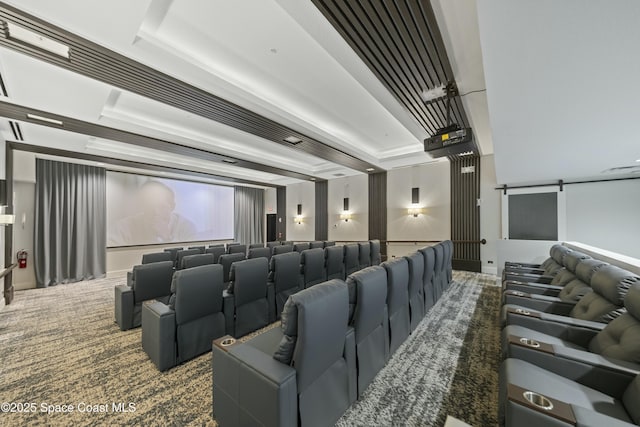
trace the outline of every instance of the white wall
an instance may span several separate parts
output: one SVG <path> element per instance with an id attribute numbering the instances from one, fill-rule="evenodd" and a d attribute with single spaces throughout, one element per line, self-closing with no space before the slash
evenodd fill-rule
<path id="1" fill-rule="evenodd" d="M 568 185 L 564 187 L 566 194 L 567 232 L 567 240 L 579 242 L 636 258 L 640 258 L 640 246 L 637 240 L 640 235 L 640 179 Z"/>
<path id="2" fill-rule="evenodd" d="M 311 241 L 315 240 L 315 182 L 304 182 L 286 186 L 286 212 L 287 222 L 286 226 L 287 240 L 292 241 Z M 302 203 L 302 215 L 303 219 L 301 225 L 294 221 L 297 216 L 297 205 Z"/>
<path id="3" fill-rule="evenodd" d="M 406 255 L 422 247 L 426 246 L 428 241 L 439 241 L 449 239 L 451 235 L 450 188 L 450 165 L 448 161 L 431 163 L 424 165 L 388 170 L 387 175 L 387 239 L 411 241 L 406 243 L 390 243 L 387 249 L 389 258 Z M 424 213 L 416 217 L 408 215 L 407 210 L 411 206 L 411 189 L 418 186 L 420 199 L 416 207 L 424 208 Z"/>
<path id="4" fill-rule="evenodd" d="M 18 268 L 14 269 L 13 274 L 13 282 L 15 290 L 28 289 L 36 287 L 36 282 L 34 264 L 34 228 L 35 220 L 34 216 L 35 212 L 35 184 L 30 182 L 20 181 L 14 181 L 15 200 L 14 211 L 16 217 L 13 229 L 13 249 L 14 253 L 23 249 L 28 252 L 28 257 L 27 268 L 22 269 Z"/>
<path id="5" fill-rule="evenodd" d="M 497 246 L 498 242 L 501 238 L 501 200 L 500 191 L 494 189 L 497 185 L 495 170 L 494 156 L 481 156 L 481 167 L 480 196 L 481 200 L 480 211 L 480 238 L 486 239 L 486 245 L 481 245 L 481 253 L 482 271 L 491 274 L 497 274 L 498 261 L 497 258 Z"/>
<path id="6" fill-rule="evenodd" d="M 336 241 L 359 241 L 368 240 L 368 175 L 362 174 L 353 176 L 335 179 L 328 181 L 328 239 Z M 340 220 L 340 215 L 343 211 L 343 198 L 349 197 L 349 208 L 352 218 L 348 221 Z"/>

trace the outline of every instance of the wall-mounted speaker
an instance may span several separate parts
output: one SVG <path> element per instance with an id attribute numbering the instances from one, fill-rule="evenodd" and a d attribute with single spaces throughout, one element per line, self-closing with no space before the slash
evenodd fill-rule
<path id="1" fill-rule="evenodd" d="M 0 206 L 8 205 L 7 204 L 6 185 L 6 180 L 0 180 Z"/>

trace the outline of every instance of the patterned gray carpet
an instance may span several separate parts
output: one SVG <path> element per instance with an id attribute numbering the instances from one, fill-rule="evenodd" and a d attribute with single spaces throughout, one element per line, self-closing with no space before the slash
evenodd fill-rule
<path id="1" fill-rule="evenodd" d="M 215 425 L 211 412 L 211 357 L 208 353 L 161 374 L 147 358 L 140 345 L 141 329 L 120 332 L 113 320 L 113 286 L 125 281 L 124 277 L 117 277 L 17 292 L 14 302 L 0 311 L 0 402 L 17 402 L 12 409 L 24 412 L 0 413 L 0 426 L 71 425 Z M 417 332 L 408 339 L 368 389 L 364 398 L 355 404 L 340 421 L 339 425 L 442 425 L 447 413 L 478 426 L 495 424 L 497 379 L 498 333 L 497 315 L 499 296 L 493 276 L 456 272 L 454 285 L 421 323 Z M 474 391 L 490 392 L 489 400 L 476 403 Z M 459 398 L 468 406 L 463 412 L 456 409 Z M 480 349 L 481 356 L 464 348 Z M 466 331 L 469 323 L 477 333 Z M 130 412 L 118 412 L 125 407 Z"/>

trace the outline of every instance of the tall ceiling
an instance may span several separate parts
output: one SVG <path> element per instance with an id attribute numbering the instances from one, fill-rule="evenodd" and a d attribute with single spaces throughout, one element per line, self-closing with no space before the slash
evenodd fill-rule
<path id="1" fill-rule="evenodd" d="M 7 140 L 16 140 L 10 119 L 19 125 L 25 144 L 190 170 L 270 186 L 385 170 L 436 161 L 423 151 L 423 141 L 432 131 L 415 111 L 433 108 L 419 104 L 418 94 L 444 77 L 428 79 L 399 73 L 412 78 L 412 105 L 394 91 L 348 37 L 315 4 L 330 3 L 318 0 L 134 0 L 56 0 L 11 0 L 4 3 L 11 7 L 64 31 L 51 34 L 71 44 L 72 61 L 53 59 L 50 54 L 31 56 L 0 41 L 0 71 L 8 95 L 0 97 L 0 133 Z M 480 154 L 495 154 L 498 183 L 540 182 L 554 179 L 599 176 L 604 169 L 634 163 L 640 156 L 632 142 L 640 125 L 632 117 L 637 100 L 639 56 L 630 54 L 639 40 L 637 0 L 593 1 L 455 0 L 409 0 L 383 0 L 391 17 L 406 11 L 432 9 L 450 65 L 445 77 L 455 81 L 460 96 L 456 104 L 473 129 Z M 389 51 L 389 56 L 419 70 L 423 59 L 415 34 L 409 50 Z M 616 129 L 615 149 L 589 160 L 584 158 Z M 67 127 L 24 118 L 27 110 L 38 110 L 48 117 L 55 114 Z M 378 14 L 365 0 L 333 1 Z M 87 77 L 70 66 L 81 52 Z M 148 78 L 143 85 L 128 86 L 142 69 Z M 81 50 L 80 39 L 100 45 L 97 50 Z M 288 135 L 303 140 L 295 147 L 282 140 Z M 620 84 L 620 90 L 602 90 L 608 81 Z M 235 125 L 237 117 L 246 117 L 246 126 Z"/>

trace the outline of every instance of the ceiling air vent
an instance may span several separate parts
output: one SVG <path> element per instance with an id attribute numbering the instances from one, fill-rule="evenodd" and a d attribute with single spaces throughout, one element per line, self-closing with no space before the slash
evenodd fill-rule
<path id="1" fill-rule="evenodd" d="M 603 174 L 611 174 L 632 173 L 640 173 L 640 165 L 634 165 L 632 166 L 624 166 L 607 169 L 601 172 Z"/>
<path id="2" fill-rule="evenodd" d="M 222 159 L 223 164 L 224 163 L 231 164 L 236 164 L 237 162 L 236 160 L 230 159 Z"/>
<path id="3" fill-rule="evenodd" d="M 289 136 L 283 139 L 285 141 L 292 145 L 296 145 L 302 142 L 302 140 L 301 139 L 294 136 Z"/>
<path id="4" fill-rule="evenodd" d="M 343 173 L 337 173 L 332 175 L 335 177 L 342 177 L 346 175 Z"/>

